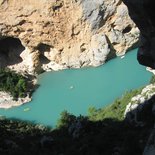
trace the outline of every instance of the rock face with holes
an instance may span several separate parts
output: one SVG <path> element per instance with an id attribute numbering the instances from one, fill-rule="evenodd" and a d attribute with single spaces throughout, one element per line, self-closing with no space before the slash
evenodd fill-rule
<path id="1" fill-rule="evenodd" d="M 121 55 L 131 48 L 137 43 L 139 35 L 139 31 L 128 15 L 127 7 L 123 4 L 121 0 L 51 0 L 0 0 L 0 60 L 1 66 L 8 66 L 13 69 L 20 71 L 22 70 L 32 74 L 41 70 L 41 69 L 48 70 L 55 70 L 67 68 L 78 68 L 86 66 L 98 66 L 104 63 L 107 58 L 110 58 L 115 55 Z M 2 43 L 10 40 L 15 40 L 11 42 L 11 46 L 1 49 Z M 14 46 L 12 42 L 16 41 L 19 47 Z M 15 63 L 15 58 L 11 59 L 11 55 L 15 55 L 12 57 L 16 57 L 17 63 Z M 15 52 L 14 49 L 18 49 Z"/>

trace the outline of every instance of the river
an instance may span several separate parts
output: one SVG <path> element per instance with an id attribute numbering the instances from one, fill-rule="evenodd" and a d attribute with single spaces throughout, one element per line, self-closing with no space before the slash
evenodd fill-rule
<path id="1" fill-rule="evenodd" d="M 152 74 L 146 71 L 145 67 L 139 65 L 136 59 L 136 48 L 135 50 L 128 52 L 122 60 L 119 56 L 116 58 L 99 67 L 93 68 L 94 67 L 79 69 L 72 69 L 53 72 L 48 72 L 41 74 L 38 78 L 38 82 L 40 86 L 33 95 L 33 99 L 30 103 L 17 107 L 6 110 L 0 108 L 0 115 L 6 116 L 8 118 L 15 118 L 23 120 L 27 120 L 32 122 L 41 124 L 49 126 L 55 126 L 61 112 L 65 110 L 75 115 L 87 115 L 88 108 L 93 106 L 97 108 L 100 108 L 109 104 L 113 102 L 116 98 L 120 97 L 127 91 L 144 86 L 149 83 Z M 24 109 L 29 109 L 25 111 Z"/>

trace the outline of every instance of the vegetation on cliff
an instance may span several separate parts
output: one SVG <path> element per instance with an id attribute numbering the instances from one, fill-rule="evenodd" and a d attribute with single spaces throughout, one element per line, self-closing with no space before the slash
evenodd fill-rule
<path id="1" fill-rule="evenodd" d="M 9 69 L 0 69 L 0 91 L 2 91 L 7 92 L 11 94 L 15 100 L 19 98 L 19 97 L 23 98 L 21 97 L 26 97 L 27 93 L 30 91 L 29 87 L 30 83 L 29 85 L 29 79 L 26 77 L 20 74 L 15 73 L 14 71 L 10 71 Z"/>
<path id="2" fill-rule="evenodd" d="M 115 119 L 119 121 L 122 121 L 124 118 L 124 112 L 128 103 L 130 102 L 132 97 L 135 96 L 141 92 L 142 88 L 138 88 L 140 89 L 132 90 L 130 91 L 125 93 L 122 97 L 115 100 L 111 105 L 98 109 L 97 109 L 94 107 L 89 108 L 88 115 L 90 120 L 94 121 L 98 121 L 109 118 Z"/>
<path id="3" fill-rule="evenodd" d="M 155 82 L 155 75 L 153 75 L 150 80 L 150 84 L 154 84 Z"/>

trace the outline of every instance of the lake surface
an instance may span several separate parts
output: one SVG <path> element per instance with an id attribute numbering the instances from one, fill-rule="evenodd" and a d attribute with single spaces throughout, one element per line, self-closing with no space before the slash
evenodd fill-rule
<path id="1" fill-rule="evenodd" d="M 61 112 L 65 110 L 76 115 L 87 115 L 88 108 L 93 106 L 97 108 L 100 108 L 109 104 L 113 102 L 116 98 L 120 97 L 127 91 L 146 85 L 149 81 L 152 75 L 152 74 L 146 71 L 145 67 L 138 64 L 136 57 L 137 50 L 133 50 L 132 52 L 127 53 L 123 59 L 119 57 L 112 60 L 106 63 L 105 65 L 95 68 L 72 69 L 54 72 L 47 72 L 42 74 L 38 77 L 38 81 L 40 86 L 33 95 L 33 101 L 27 104 L 14 108 L 6 110 L 0 109 L 0 115 L 4 115 L 8 118 L 17 118 L 23 120 L 27 120 L 45 125 L 51 126 L 55 126 Z M 29 111 L 24 111 L 25 108 L 29 108 Z"/>

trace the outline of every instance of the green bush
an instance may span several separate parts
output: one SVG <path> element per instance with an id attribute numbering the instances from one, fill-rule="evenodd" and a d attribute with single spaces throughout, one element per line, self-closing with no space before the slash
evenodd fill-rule
<path id="1" fill-rule="evenodd" d="M 7 69 L 0 69 L 0 91 L 3 91 L 8 92 L 12 95 L 14 99 L 17 99 L 19 97 L 25 97 L 27 90 L 28 90 L 27 79 L 23 76 Z"/>
<path id="2" fill-rule="evenodd" d="M 150 80 L 150 84 L 154 84 L 155 82 L 155 75 L 153 75 Z"/>
<path id="3" fill-rule="evenodd" d="M 66 111 L 63 111 L 60 115 L 60 119 L 58 121 L 56 126 L 57 128 L 68 127 L 68 125 L 72 123 L 72 122 L 76 120 L 76 116 L 73 115 L 69 113 L 65 110 Z"/>

